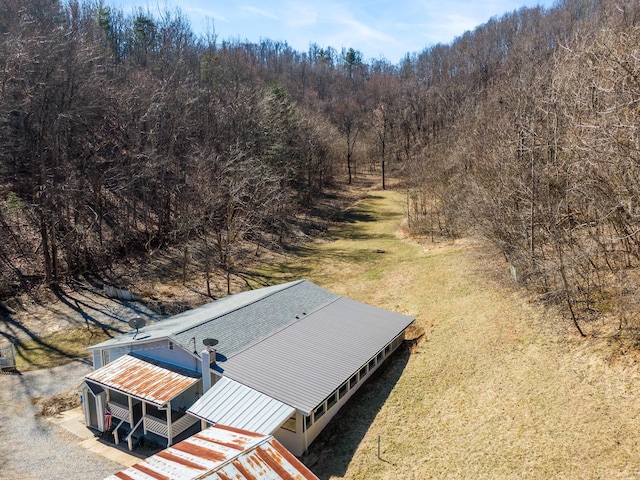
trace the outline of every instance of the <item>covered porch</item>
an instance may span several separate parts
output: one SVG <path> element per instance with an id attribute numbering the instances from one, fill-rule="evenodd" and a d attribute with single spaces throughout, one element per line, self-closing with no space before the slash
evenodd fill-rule
<path id="1" fill-rule="evenodd" d="M 88 426 L 95 426 L 100 432 L 111 431 L 116 445 L 125 440 L 130 451 L 142 436 L 154 435 L 166 441 L 166 446 L 172 445 L 177 437 L 199 421 L 193 417 L 186 414 L 186 410 L 201 396 L 201 386 L 200 375 L 177 371 L 167 366 L 161 366 L 148 360 L 129 355 L 125 355 L 86 376 L 82 389 L 85 420 Z"/>

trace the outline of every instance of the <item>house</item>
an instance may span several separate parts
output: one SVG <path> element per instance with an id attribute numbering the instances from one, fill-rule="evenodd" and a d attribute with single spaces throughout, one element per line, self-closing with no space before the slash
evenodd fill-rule
<path id="1" fill-rule="evenodd" d="M 362 384 L 403 341 L 406 328 L 413 322 L 413 318 L 342 297 L 305 280 L 301 280 L 229 296 L 90 347 L 93 353 L 94 371 L 85 378 L 82 390 L 86 424 L 103 431 L 112 426 L 116 440 L 127 440 L 131 449 L 137 435 L 163 439 L 169 446 L 177 439 L 199 428 L 219 424 L 273 436 L 295 455 L 301 455 L 337 412 Z"/>
<path id="2" fill-rule="evenodd" d="M 263 435 L 237 429 L 217 425 L 208 428 L 169 448 L 107 478 L 106 480 L 155 480 L 160 478 L 170 480 L 192 480 L 204 478 L 215 479 L 247 479 L 267 478 L 275 480 L 318 480 L 314 474 L 270 435 Z"/>

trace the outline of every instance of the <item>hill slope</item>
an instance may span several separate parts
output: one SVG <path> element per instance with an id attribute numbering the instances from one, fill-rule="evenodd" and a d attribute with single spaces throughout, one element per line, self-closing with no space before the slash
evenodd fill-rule
<path id="1" fill-rule="evenodd" d="M 398 232 L 405 201 L 398 192 L 376 192 L 355 207 L 333 241 L 315 243 L 290 260 L 274 266 L 268 275 L 286 277 L 304 276 L 340 294 L 415 316 L 419 327 L 426 331 L 426 341 L 399 355 L 356 396 L 318 440 L 304 459 L 321 478 L 626 478 L 640 475 L 637 433 L 640 427 L 639 372 L 634 355 L 621 351 L 610 340 L 594 338 L 581 339 L 569 323 L 529 302 L 524 294 L 509 288 L 495 273 L 509 269 L 477 243 L 463 242 L 426 246 L 404 240 Z M 381 458 L 377 458 L 378 436 L 381 443 Z"/>

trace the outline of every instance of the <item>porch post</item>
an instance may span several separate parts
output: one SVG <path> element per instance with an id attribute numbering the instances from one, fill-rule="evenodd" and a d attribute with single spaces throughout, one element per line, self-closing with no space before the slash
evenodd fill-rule
<path id="1" fill-rule="evenodd" d="M 171 446 L 173 438 L 172 426 L 171 403 L 170 401 L 166 403 L 167 407 L 166 412 L 167 416 L 167 420 L 168 438 L 168 442 L 167 447 Z"/>
<path id="2" fill-rule="evenodd" d="M 133 404 L 131 396 L 128 396 L 129 419 L 129 421 L 131 430 L 134 426 Z"/>
<path id="3" fill-rule="evenodd" d="M 103 399 L 103 392 L 95 396 L 95 401 L 97 412 L 97 427 L 100 432 L 105 432 L 105 407 Z"/>
<path id="4" fill-rule="evenodd" d="M 146 402 L 143 401 L 142 404 L 142 414 L 143 418 L 146 417 Z M 145 435 L 149 432 L 147 432 L 146 422 L 147 421 L 143 420 L 143 427 L 144 433 Z"/>

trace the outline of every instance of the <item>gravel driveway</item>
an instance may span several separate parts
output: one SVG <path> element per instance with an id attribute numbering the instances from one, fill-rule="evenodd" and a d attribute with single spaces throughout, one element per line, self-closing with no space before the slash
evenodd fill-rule
<path id="1" fill-rule="evenodd" d="M 77 360 L 58 367 L 14 374 L 0 373 L 0 479 L 14 480 L 31 479 L 101 479 L 125 468 L 121 465 L 79 445 L 82 439 L 45 418 L 37 417 L 39 407 L 31 401 L 37 397 L 47 398 L 79 386 L 85 375 L 92 371 L 90 360 Z M 59 302 L 44 302 L 39 305 L 30 305 L 28 310 L 18 313 L 11 318 L 0 317 L 0 339 L 27 338 L 36 332 L 40 335 L 64 329 L 81 327 L 88 324 L 113 329 L 113 333 L 131 330 L 126 321 L 134 316 L 141 316 L 153 322 L 159 316 L 142 302 L 129 302 L 105 297 L 101 292 L 92 292 L 87 289 L 65 292 Z"/>
<path id="2" fill-rule="evenodd" d="M 0 474 L 0 478 L 9 480 L 36 479 L 100 479 L 123 469 L 122 465 L 109 460 L 78 445 L 79 438 L 44 418 L 36 417 L 39 408 L 30 399 L 38 397 L 49 397 L 79 385 L 85 375 L 93 369 L 88 362 L 76 361 L 56 368 L 27 372 L 20 374 L 0 374 Z"/>

